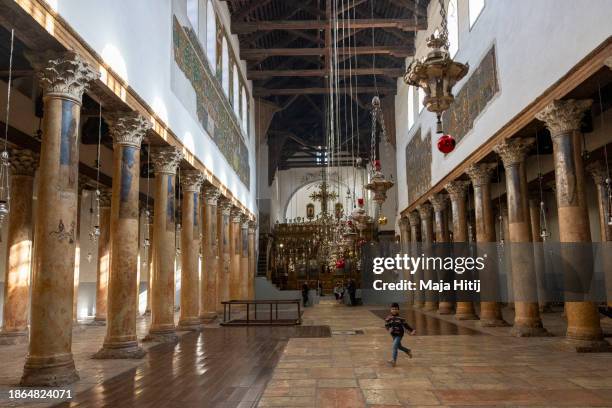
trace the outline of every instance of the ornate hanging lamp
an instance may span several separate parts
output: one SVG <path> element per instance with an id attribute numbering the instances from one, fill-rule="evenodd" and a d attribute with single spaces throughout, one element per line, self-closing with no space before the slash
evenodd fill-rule
<path id="1" fill-rule="evenodd" d="M 9 73 L 7 85 L 7 100 L 6 109 L 5 132 L 4 148 L 0 155 L 0 231 L 6 218 L 10 212 L 10 164 L 8 148 L 8 135 L 10 112 L 11 91 L 12 81 L 12 69 L 14 42 L 14 30 L 11 30 L 11 38 L 9 60 Z"/>
<path id="2" fill-rule="evenodd" d="M 452 59 L 448 50 L 449 46 L 447 20 L 444 0 L 439 0 L 440 6 L 440 14 L 442 18 L 440 35 L 432 34 L 427 40 L 427 46 L 431 49 L 423 59 L 414 59 L 408 68 L 404 78 L 406 84 L 424 89 L 425 95 L 423 103 L 428 111 L 436 113 L 437 119 L 437 133 L 443 133 L 441 118 L 443 112 L 449 108 L 454 99 L 452 91 L 453 86 L 467 74 L 469 69 L 469 65 L 457 62 Z"/>

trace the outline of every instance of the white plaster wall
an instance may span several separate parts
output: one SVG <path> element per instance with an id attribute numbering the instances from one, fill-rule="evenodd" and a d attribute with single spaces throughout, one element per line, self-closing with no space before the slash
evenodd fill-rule
<path id="1" fill-rule="evenodd" d="M 244 186 L 208 135 L 192 117 L 171 89 L 171 67 L 174 63 L 172 53 L 172 2 L 168 0 L 163 1 L 137 0 L 126 1 L 122 0 L 89 1 L 75 0 L 49 0 L 48 2 L 79 34 L 138 94 L 169 126 L 191 152 L 198 157 L 243 204 L 256 214 L 255 188 L 256 184 L 256 172 L 253 109 L 253 100 L 250 98 L 250 138 L 246 141 L 250 154 L 250 186 Z M 227 27 L 230 20 L 226 2 L 214 0 L 218 16 Z M 234 50 L 238 50 L 237 36 L 232 36 L 231 40 Z M 240 61 L 240 67 L 245 73 L 245 61 Z M 252 86 L 249 80 L 247 88 L 251 91 Z"/>
<path id="2" fill-rule="evenodd" d="M 432 186 L 458 165 L 471 153 L 567 72 L 583 58 L 612 34 L 612 3 L 608 0 L 592 0 L 587 3 L 573 0 L 516 0 L 510 1 L 486 0 L 483 12 L 470 30 L 468 19 L 468 2 L 459 0 L 459 49 L 455 57 L 457 61 L 469 63 L 472 68 L 477 67 L 484 54 L 495 44 L 500 91 L 475 121 L 473 128 L 460 142 L 453 153 L 445 157 L 435 149 L 435 115 L 425 110 L 416 115 L 416 123 L 411 129 L 407 129 L 407 88 L 402 79 L 398 79 L 398 93 L 396 97 L 397 147 L 397 169 L 405 169 L 405 147 L 420 125 L 424 136 L 431 129 L 433 141 Z M 421 58 L 426 52 L 424 39 L 437 28 L 440 20 L 438 2 L 432 1 L 429 8 L 429 29 L 425 32 L 420 32 L 417 38 L 417 56 Z M 409 206 L 405 187 L 398 198 L 400 211 Z M 405 172 L 397 171 L 398 184 L 405 186 L 407 182 Z M 453 89 L 456 95 L 473 71 Z"/>

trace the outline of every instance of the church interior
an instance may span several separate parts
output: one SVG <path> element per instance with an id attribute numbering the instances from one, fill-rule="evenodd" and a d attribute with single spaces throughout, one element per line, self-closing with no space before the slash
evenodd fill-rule
<path id="1" fill-rule="evenodd" d="M 143 0 L 0 0 L 0 407 L 493 407 L 612 407 L 612 1 L 606 0 Z M 411 271 L 398 261 L 411 258 L 425 263 Z"/>

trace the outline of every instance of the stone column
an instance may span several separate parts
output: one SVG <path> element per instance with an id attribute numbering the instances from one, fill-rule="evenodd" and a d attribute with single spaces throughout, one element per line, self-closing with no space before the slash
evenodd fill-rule
<path id="1" fill-rule="evenodd" d="M 449 183 L 445 186 L 450 198 L 453 228 L 453 242 L 457 244 L 457 250 L 462 255 L 468 256 L 467 249 L 468 235 L 467 212 L 466 204 L 467 202 L 467 192 L 470 182 L 466 180 L 456 180 Z M 462 296 L 458 296 L 455 316 L 457 320 L 479 320 L 475 313 L 473 302 L 469 298 L 469 294 L 464 301 L 460 301 Z M 465 249 L 462 245 L 466 245 Z M 457 278 L 461 278 L 459 275 Z"/>
<path id="2" fill-rule="evenodd" d="M 518 138 L 516 139 L 508 139 L 494 147 L 494 151 L 500 155 L 505 169 L 508 213 L 510 253 L 515 314 L 514 324 L 512 330 L 513 334 L 520 337 L 542 336 L 549 335 L 543 327 L 539 312 L 533 246 L 527 244 L 532 242 L 530 217 L 528 205 L 528 196 L 525 159 L 535 140 L 531 138 Z"/>
<path id="3" fill-rule="evenodd" d="M 220 193 L 218 189 L 213 186 L 209 185 L 204 188 L 204 196 L 205 206 L 203 228 L 203 261 L 201 285 L 200 298 L 200 320 L 204 323 L 210 323 L 217 317 L 217 274 L 219 262 L 218 249 L 217 204 Z"/>
<path id="4" fill-rule="evenodd" d="M 217 223 L 218 227 L 218 237 L 219 263 L 217 269 L 217 300 L 216 305 L 218 314 L 223 313 L 222 301 L 230 300 L 230 215 L 232 208 L 231 201 L 223 197 L 219 200 L 218 207 L 218 219 Z"/>
<path id="5" fill-rule="evenodd" d="M 249 238 L 248 234 L 249 222 L 250 221 L 247 215 L 243 214 L 241 218 L 240 259 L 239 284 L 240 290 L 240 299 L 247 299 L 249 291 L 249 251 Z"/>
<path id="6" fill-rule="evenodd" d="M 44 105 L 43 128 L 37 198 L 40 204 L 37 208 L 33 280 L 32 284 L 30 341 L 21 386 L 62 386 L 78 380 L 71 351 L 72 333 L 72 317 L 74 290 L 75 247 L 77 215 L 79 144 L 78 133 L 83 92 L 90 82 L 98 77 L 98 73 L 78 55 L 73 52 L 58 53 L 48 53 L 41 57 L 35 56 L 30 57 L 33 66 L 38 71 L 44 93 Z"/>
<path id="7" fill-rule="evenodd" d="M 413 211 L 408 214 L 408 218 L 410 226 L 410 252 L 412 256 L 418 256 L 419 249 L 418 247 L 421 240 L 420 218 L 417 211 Z M 420 273 L 413 273 L 409 279 L 417 285 L 413 295 L 414 300 L 413 303 L 413 308 L 419 309 L 424 307 L 424 300 L 423 293 L 418 288 L 418 280 Z"/>
<path id="8" fill-rule="evenodd" d="M 102 348 L 93 357 L 100 359 L 142 358 L 146 352 L 139 346 L 136 331 L 136 321 L 138 313 L 138 278 L 137 274 L 139 245 L 139 202 L 140 158 L 141 141 L 153 124 L 139 114 L 134 112 L 125 114 L 116 114 L 108 118 L 110 123 L 109 131 L 113 139 L 113 184 L 111 204 L 110 250 L 111 254 L 109 286 L 108 284 L 107 331 Z"/>
<path id="9" fill-rule="evenodd" d="M 590 164 L 586 167 L 587 172 L 591 175 L 594 181 L 597 192 L 600 233 L 602 261 L 604 272 L 607 291 L 607 305 L 612 308 L 612 246 L 610 243 L 612 240 L 612 225 L 609 221 L 612 214 L 609 213 L 608 202 L 608 194 L 607 185 L 610 181 L 610 176 L 602 163 L 598 161 Z"/>
<path id="10" fill-rule="evenodd" d="M 151 313 L 152 293 L 152 284 L 154 269 L 154 257 L 153 253 L 154 249 L 154 229 L 153 220 L 152 209 L 149 209 L 149 215 L 147 218 L 146 222 L 149 223 L 149 246 L 147 256 L 148 279 L 147 286 L 147 303 L 144 315 L 148 317 Z"/>
<path id="11" fill-rule="evenodd" d="M 108 285 L 110 273 L 110 233 L 111 211 L 111 204 L 112 196 L 111 191 L 104 189 L 100 189 L 99 205 L 100 221 L 100 234 L 98 238 L 98 255 L 97 268 L 96 291 L 96 310 L 94 319 L 94 323 L 102 325 L 106 324 L 107 312 Z"/>
<path id="12" fill-rule="evenodd" d="M 400 241 L 402 250 L 405 251 L 407 248 L 408 243 L 411 241 L 410 229 L 410 225 L 409 221 L 407 217 L 401 217 L 399 222 L 400 234 Z"/>
<path id="13" fill-rule="evenodd" d="M 483 247 L 496 241 L 495 225 L 491 197 L 491 178 L 497 166 L 495 163 L 477 163 L 470 166 L 466 169 L 466 173 L 470 177 L 474 191 L 474 199 L 476 242 L 480 244 L 480 251 L 487 251 Z M 484 327 L 499 327 L 508 326 L 502 317 L 500 305 L 498 301 L 498 279 L 497 271 L 493 263 L 487 263 L 487 268 L 494 268 L 491 272 L 485 275 L 481 275 L 481 284 L 482 290 L 480 306 L 480 325 Z M 478 256 L 484 256 L 480 252 Z"/>
<path id="14" fill-rule="evenodd" d="M 417 207 L 421 222 L 422 252 L 426 256 L 431 256 L 432 249 L 432 245 L 434 238 L 432 203 L 426 202 Z M 423 310 L 428 311 L 436 311 L 438 308 L 437 294 L 432 291 L 424 291 L 425 299 Z M 422 272 L 417 273 L 419 276 L 416 281 L 418 286 L 420 280 L 437 280 L 437 277 L 432 276 L 435 272 L 422 267 Z"/>
<path id="15" fill-rule="evenodd" d="M 556 191 L 558 210 L 560 242 L 565 243 L 590 242 L 590 230 L 584 186 L 586 183 L 581 152 L 581 142 L 580 123 L 585 112 L 592 104 L 592 100 L 561 100 L 553 102 L 535 116 L 545 123 L 551 134 L 555 167 Z M 569 269 L 565 274 L 566 312 L 568 325 L 566 335 L 569 345 L 577 351 L 607 351 L 610 347 L 603 337 L 598 310 L 593 302 L 584 300 L 579 286 L 591 284 L 585 280 L 591 276 L 583 256 L 575 256 L 575 252 L 568 246 L 568 254 L 574 252 L 573 256 L 562 256 Z M 569 270 L 582 271 L 578 277 Z"/>
<path id="16" fill-rule="evenodd" d="M 3 324 L 0 333 L 0 344 L 7 345 L 26 342 L 28 331 L 28 314 L 30 279 L 32 264 L 32 223 L 34 176 L 39 160 L 38 154 L 26 149 L 12 149 L 9 156 L 11 167 L 10 191 L 11 191 L 10 213 L 8 218 L 7 247 L 5 266 L 3 315 Z"/>
<path id="17" fill-rule="evenodd" d="M 240 297 L 240 268 L 241 246 L 241 225 L 242 213 L 238 207 L 233 207 L 231 211 L 230 247 L 230 262 L 229 295 L 230 300 L 239 299 Z"/>
<path id="18" fill-rule="evenodd" d="M 448 201 L 448 194 L 438 193 L 429 198 L 434 210 L 434 225 L 436 246 L 433 255 L 439 257 L 449 256 L 450 254 L 446 252 L 445 243 L 449 243 L 449 233 L 446 212 Z M 438 296 L 440 301 L 438 310 L 439 314 L 452 314 L 454 306 L 452 299 L 453 295 L 446 292 L 438 293 Z M 443 270 L 433 271 L 434 280 L 442 280 L 448 283 L 450 275 Z"/>
<path id="19" fill-rule="evenodd" d="M 247 297 L 250 301 L 255 299 L 255 281 L 257 260 L 256 241 L 256 235 L 257 223 L 254 221 L 249 221 L 248 226 L 248 258 L 249 262 L 248 273 L 248 286 Z"/>
<path id="20" fill-rule="evenodd" d="M 154 166 L 156 186 L 154 204 L 154 237 L 153 244 L 154 266 L 152 284 L 151 326 L 145 340 L 152 341 L 172 342 L 178 340 L 175 331 L 174 317 L 176 240 L 175 236 L 176 232 L 175 179 L 177 167 L 182 158 L 182 152 L 176 147 L 169 146 L 151 148 L 151 159 Z"/>
<path id="21" fill-rule="evenodd" d="M 184 170 L 181 176 L 181 182 L 183 194 L 182 205 L 181 254 L 181 278 L 180 307 L 179 330 L 201 331 L 201 322 L 199 316 L 199 269 L 200 235 L 201 231 L 200 220 L 200 188 L 205 176 L 197 170 Z"/>

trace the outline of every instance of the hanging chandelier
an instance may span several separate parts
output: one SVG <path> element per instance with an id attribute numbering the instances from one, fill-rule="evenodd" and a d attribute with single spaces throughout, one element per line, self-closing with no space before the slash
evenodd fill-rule
<path id="1" fill-rule="evenodd" d="M 469 65 L 457 62 L 452 59 L 448 50 L 449 46 L 447 20 L 444 0 L 440 0 L 440 14 L 442 18 L 441 26 L 442 30 L 439 35 L 433 34 L 427 39 L 427 45 L 430 49 L 427 55 L 421 60 L 415 58 L 408 68 L 404 78 L 406 84 L 423 89 L 425 93 L 423 104 L 428 111 L 436 113 L 437 119 L 437 133 L 443 133 L 441 118 L 443 112 L 447 110 L 454 101 L 452 90 L 453 86 L 467 74 L 469 69 Z"/>

